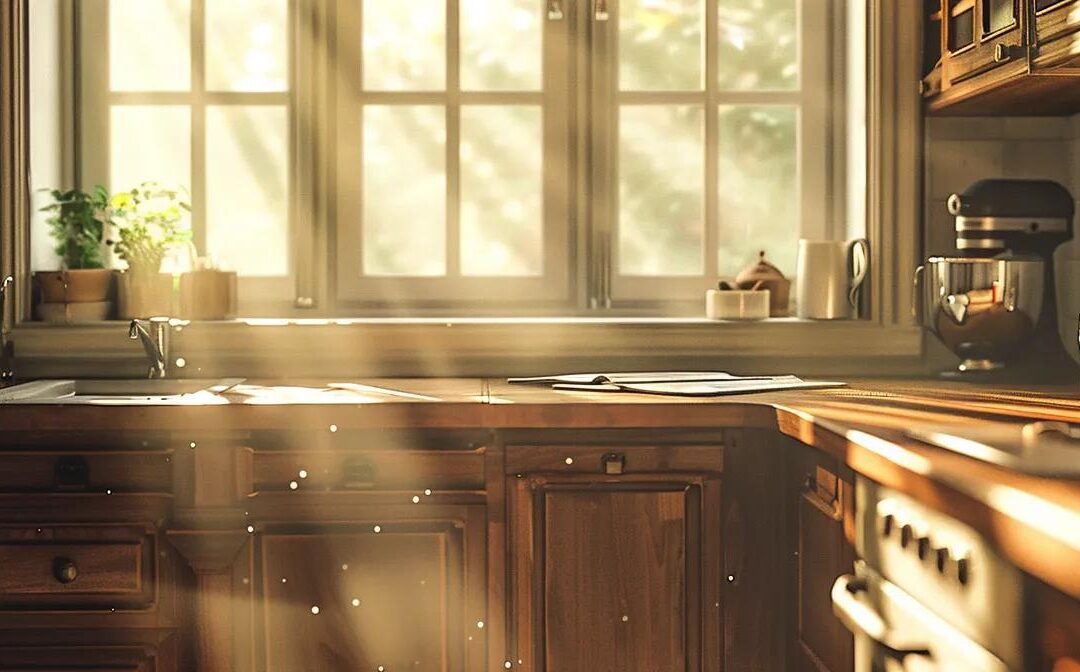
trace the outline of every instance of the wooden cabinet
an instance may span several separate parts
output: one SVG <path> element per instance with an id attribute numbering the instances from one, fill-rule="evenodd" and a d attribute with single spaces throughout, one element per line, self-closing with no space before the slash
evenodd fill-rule
<path id="1" fill-rule="evenodd" d="M 104 436 L 82 436 L 77 444 L 40 434 L 29 437 L 6 435 L 0 441 L 0 593 L 0 670 L 129 670 L 133 672 L 169 672 L 190 667 L 182 643 L 186 601 L 183 565 L 163 538 L 162 527 L 172 508 L 172 452 L 167 445 L 153 440 L 128 441 Z"/>
<path id="2" fill-rule="evenodd" d="M 483 668 L 485 613 L 482 600 L 483 554 L 472 556 L 473 565 L 465 548 L 483 547 L 482 519 L 434 522 L 401 520 L 388 513 L 369 523 L 301 532 L 267 532 L 261 540 L 264 634 L 267 672 L 286 672 L 299 669 L 340 670 L 414 670 L 418 672 L 462 671 Z"/>
<path id="3" fill-rule="evenodd" d="M 487 526 L 485 484 L 486 447 L 471 439 L 363 432 L 315 442 L 257 446 L 242 455 L 240 472 L 250 494 L 244 503 L 245 517 L 255 538 L 250 558 L 242 554 L 233 564 L 251 563 L 255 611 L 253 668 L 267 672 L 373 670 L 423 672 L 473 672 L 485 669 L 487 658 Z"/>
<path id="4" fill-rule="evenodd" d="M 794 511 L 792 519 L 795 529 L 795 570 L 794 668 L 808 672 L 851 672 L 854 668 L 853 636 L 834 615 L 832 610 L 831 589 L 837 577 L 852 572 L 854 560 L 854 491 L 852 477 L 839 471 L 835 461 L 811 449 L 790 442 L 789 500 Z"/>
<path id="5" fill-rule="evenodd" d="M 536 671 L 589 670 L 593 672 L 672 672 L 720 670 L 722 661 L 721 494 L 722 447 L 715 445 L 608 445 L 600 446 L 515 445 L 507 448 L 509 565 L 508 661 L 513 669 Z"/>
<path id="6" fill-rule="evenodd" d="M 923 76 L 922 89 L 929 113 L 971 115 L 1004 114 L 1032 114 L 1061 115 L 1080 111 L 1080 60 L 1072 44 L 1080 27 L 1077 0 L 924 0 Z"/>

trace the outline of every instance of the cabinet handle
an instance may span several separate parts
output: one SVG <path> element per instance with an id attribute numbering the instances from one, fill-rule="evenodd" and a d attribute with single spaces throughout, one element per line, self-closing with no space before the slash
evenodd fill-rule
<path id="1" fill-rule="evenodd" d="M 594 0 L 594 17 L 597 22 L 605 22 L 609 20 L 608 4 L 606 0 Z"/>
<path id="2" fill-rule="evenodd" d="M 843 511 L 839 489 L 834 499 L 828 499 L 819 491 L 817 478 L 812 474 L 807 474 L 804 480 L 804 488 L 802 494 L 802 498 L 809 504 L 831 519 L 838 522 L 843 520 Z"/>
<path id="3" fill-rule="evenodd" d="M 996 63 L 1004 63 L 1013 59 L 1024 55 L 1026 49 L 1021 45 L 1008 45 L 1001 43 L 995 44 L 993 59 Z"/>
<path id="4" fill-rule="evenodd" d="M 608 475 L 620 475 L 624 473 L 626 460 L 625 455 L 616 453 L 608 453 L 603 455 L 601 459 L 603 472 Z"/>
<path id="5" fill-rule="evenodd" d="M 922 656 L 930 656 L 930 650 L 926 647 L 894 644 L 895 636 L 884 620 L 872 607 L 865 604 L 857 598 L 857 594 L 867 592 L 869 587 L 867 580 L 851 575 L 843 575 L 836 580 L 831 591 L 831 598 L 834 612 L 842 623 L 854 634 L 866 636 L 878 650 L 894 660 L 902 660 L 909 655 Z"/>
<path id="6" fill-rule="evenodd" d="M 75 581 L 78 575 L 78 569 L 75 563 L 67 557 L 56 557 L 53 562 L 53 576 L 60 584 L 69 584 Z"/>
<path id="7" fill-rule="evenodd" d="M 369 490 L 374 488 L 376 484 L 377 470 L 374 464 L 368 460 L 365 459 L 361 460 L 348 460 L 344 466 L 344 475 L 342 487 L 349 490 Z"/>
<path id="8" fill-rule="evenodd" d="M 917 325 L 922 326 L 924 309 L 923 305 L 922 282 L 922 278 L 926 268 L 922 264 L 916 267 L 913 276 L 913 290 L 911 302 L 911 314 Z"/>
<path id="9" fill-rule="evenodd" d="M 548 0 L 547 16 L 550 21 L 561 21 L 564 17 L 561 0 Z"/>
<path id="10" fill-rule="evenodd" d="M 54 466 L 54 483 L 58 489 L 67 490 L 74 490 L 85 489 L 89 486 L 90 476 L 89 464 L 82 456 L 62 456 L 57 459 Z"/>

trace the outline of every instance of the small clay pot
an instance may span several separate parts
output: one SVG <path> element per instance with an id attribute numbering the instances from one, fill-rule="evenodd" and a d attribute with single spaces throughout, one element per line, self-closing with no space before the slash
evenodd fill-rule
<path id="1" fill-rule="evenodd" d="M 757 262 L 749 265 L 736 276 L 736 284 L 739 289 L 750 290 L 768 290 L 770 298 L 770 317 L 786 317 L 789 313 L 789 305 L 790 281 L 773 265 L 766 260 L 764 251 L 761 251 Z"/>
<path id="2" fill-rule="evenodd" d="M 40 290 L 42 303 L 96 303 L 105 301 L 108 297 L 115 272 L 110 269 L 79 269 L 77 270 L 47 271 L 34 273 L 34 278 Z"/>

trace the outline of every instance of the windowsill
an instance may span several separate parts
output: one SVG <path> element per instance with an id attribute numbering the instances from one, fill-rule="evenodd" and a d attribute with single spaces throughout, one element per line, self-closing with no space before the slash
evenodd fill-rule
<path id="1" fill-rule="evenodd" d="M 756 321 L 715 321 L 699 318 L 588 317 L 470 318 L 380 318 L 358 319 L 244 320 L 192 323 L 172 332 L 171 357 L 183 357 L 189 365 L 180 376 L 223 375 L 301 377 L 327 372 L 366 375 L 435 376 L 543 373 L 558 369 L 728 366 L 734 362 L 760 366 L 782 362 L 796 372 L 864 372 L 872 362 L 878 372 L 887 373 L 890 361 L 907 371 L 917 366 L 922 354 L 922 331 L 915 326 L 887 327 L 868 321 L 813 321 L 785 318 Z M 127 338 L 126 322 L 105 322 L 80 325 L 22 324 L 12 331 L 19 377 L 107 375 L 117 377 L 138 374 L 143 365 L 140 346 Z"/>

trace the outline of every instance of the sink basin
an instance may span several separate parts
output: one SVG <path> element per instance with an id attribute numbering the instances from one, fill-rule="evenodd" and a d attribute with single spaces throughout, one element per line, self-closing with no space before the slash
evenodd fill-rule
<path id="1" fill-rule="evenodd" d="M 199 398 L 212 398 L 242 382 L 242 379 L 70 379 L 66 380 L 41 380 L 25 383 L 0 390 L 0 404 L 109 404 L 197 403 Z"/>

